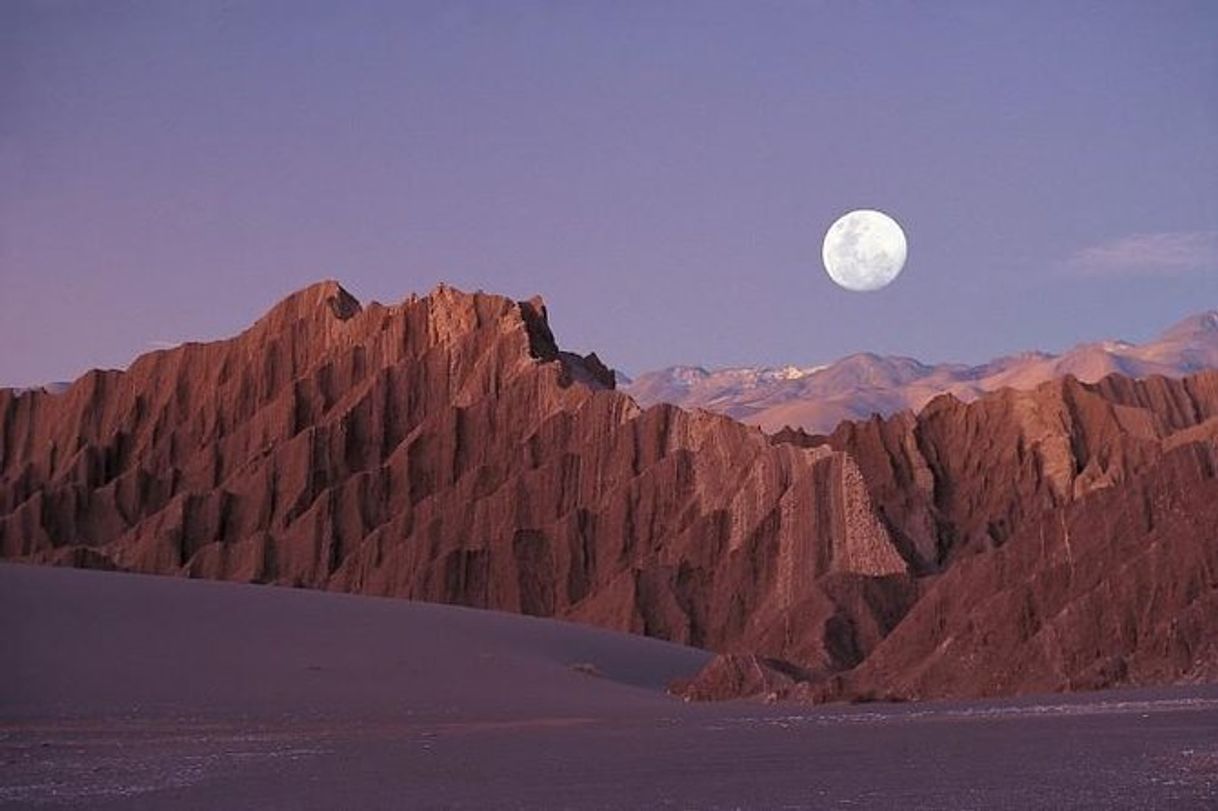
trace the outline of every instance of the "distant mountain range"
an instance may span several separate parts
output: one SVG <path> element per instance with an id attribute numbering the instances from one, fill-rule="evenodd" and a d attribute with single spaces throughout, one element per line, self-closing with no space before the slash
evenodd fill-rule
<path id="1" fill-rule="evenodd" d="M 885 416 L 904 410 L 918 410 L 936 396 L 947 392 L 966 402 L 1003 387 L 1026 389 L 1069 374 L 1084 382 L 1094 382 L 1114 373 L 1136 378 L 1158 375 L 1178 377 L 1218 366 L 1218 309 L 1183 319 L 1152 341 L 1139 345 L 1119 340 L 1080 344 L 1060 355 L 1031 351 L 976 365 L 952 363 L 926 364 L 912 358 L 859 353 L 825 365 L 802 368 L 739 367 L 712 370 L 688 366 L 676 366 L 646 373 L 618 386 L 645 406 L 665 401 L 686 408 L 705 408 L 773 432 L 788 426 L 814 432 L 828 432 L 844 420 L 865 419 L 876 413 Z"/>

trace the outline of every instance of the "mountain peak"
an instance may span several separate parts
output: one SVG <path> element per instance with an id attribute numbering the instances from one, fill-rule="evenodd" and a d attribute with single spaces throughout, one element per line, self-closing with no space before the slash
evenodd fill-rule
<path id="1" fill-rule="evenodd" d="M 324 280 L 309 285 L 289 295 L 273 306 L 258 322 L 270 325 L 281 325 L 286 322 L 293 322 L 303 320 L 315 320 L 317 316 L 332 317 L 344 321 L 358 314 L 362 309 L 361 303 L 336 280 Z"/>
<path id="2" fill-rule="evenodd" d="M 1161 334 L 1160 341 L 1178 341 L 1202 338 L 1218 338 L 1218 309 L 1212 309 L 1186 318 L 1175 324 Z"/>
<path id="3" fill-rule="evenodd" d="M 976 366 L 962 363 L 925 364 L 915 358 L 859 352 L 820 367 L 740 367 L 706 370 L 694 367 L 673 367 L 639 375 L 626 389 L 644 406 L 663 401 L 686 407 L 705 407 L 773 431 L 790 424 L 814 432 L 829 432 L 844 419 L 867 419 L 872 413 L 891 414 L 901 410 L 919 410 L 938 394 L 949 393 L 961 401 L 970 401 L 982 393 L 1006 387 L 1029 389 L 1044 381 L 1070 374 L 1085 382 L 1094 382 L 1116 372 L 1133 378 L 1154 375 L 1179 376 L 1218 366 L 1218 310 L 1209 310 L 1178 322 L 1157 340 L 1140 345 L 1114 339 L 1079 344 L 1061 354 L 1033 351 L 1004 356 Z"/>

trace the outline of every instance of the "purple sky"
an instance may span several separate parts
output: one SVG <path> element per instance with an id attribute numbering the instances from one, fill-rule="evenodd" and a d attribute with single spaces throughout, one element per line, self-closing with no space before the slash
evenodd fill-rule
<path id="1" fill-rule="evenodd" d="M 0 383 L 23 384 L 73 377 L 91 366 L 119 366 L 161 342 L 220 337 L 242 328 L 286 293 L 317 279 L 336 277 L 362 299 L 393 301 L 442 281 L 519 296 L 543 293 L 561 343 L 633 372 L 670 364 L 813 363 L 859 350 L 912 354 L 927 360 L 976 360 L 1023 348 L 1057 349 L 1090 337 L 1146 338 L 1180 317 L 1218 304 L 1218 3 L 562 2 L 29 2 L 0 2 Z M 873 207 L 895 215 L 908 233 L 910 257 L 903 276 L 878 294 L 848 293 L 833 286 L 819 265 L 822 232 L 842 211 Z"/>

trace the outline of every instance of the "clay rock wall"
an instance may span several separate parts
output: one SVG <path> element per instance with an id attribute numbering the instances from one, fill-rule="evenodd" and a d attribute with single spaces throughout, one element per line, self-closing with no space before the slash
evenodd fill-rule
<path id="1" fill-rule="evenodd" d="M 1218 512 L 1218 371 L 1177 380 L 1109 377 L 1091 385 L 1066 377 L 1029 391 L 999 390 L 967 404 L 940 396 L 919 413 L 842 424 L 828 437 L 789 431 L 771 437 L 720 415 L 662 405 L 645 409 L 614 389 L 613 374 L 595 357 L 562 352 L 550 330 L 544 304 L 440 287 L 392 306 L 361 303 L 328 281 L 295 293 L 233 339 L 153 352 L 122 371 L 91 371 L 62 392 L 0 390 L 0 555 L 18 560 L 340 590 L 561 617 L 709 648 L 726 656 L 686 688 L 702 698 L 751 685 L 815 700 L 884 696 L 978 695 L 1218 677 Z M 754 679 L 757 661 L 782 677 Z"/>
<path id="2" fill-rule="evenodd" d="M 908 567 L 875 514 L 860 471 L 844 453 L 773 445 L 761 432 L 716 415 L 664 406 L 644 410 L 613 389 L 612 374 L 596 359 L 559 351 L 540 300 L 521 302 L 444 287 L 394 306 L 362 305 L 332 281 L 293 294 L 241 335 L 227 341 L 188 345 L 143 356 L 124 372 L 92 372 L 61 394 L 0 392 L 0 549 L 10 558 L 352 591 L 564 617 L 724 650 L 759 647 L 772 656 L 802 656 L 835 668 L 879 637 L 859 630 L 843 644 L 828 619 L 865 629 L 875 625 L 870 601 L 824 597 L 825 578 L 904 578 Z M 794 612 L 812 598 L 820 607 L 809 622 Z"/>
<path id="3" fill-rule="evenodd" d="M 809 447 L 831 447 L 856 460 L 880 516 L 907 560 L 918 572 L 931 573 L 945 569 L 956 557 L 1001 546 L 1029 521 L 1098 490 L 1116 486 L 1157 462 L 1166 446 L 1218 415 L 1218 373 L 1209 372 L 1178 380 L 1158 377 L 1137 381 L 1113 375 L 1091 385 L 1066 377 L 1024 392 L 1007 388 L 966 404 L 948 395 L 936 399 L 916 416 L 907 412 L 885 419 L 843 423 L 828 437 L 793 431 L 779 432 L 774 441 Z"/>

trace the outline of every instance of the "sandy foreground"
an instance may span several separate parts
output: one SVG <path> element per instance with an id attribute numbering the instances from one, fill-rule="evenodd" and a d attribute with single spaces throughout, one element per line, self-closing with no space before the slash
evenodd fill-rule
<path id="1" fill-rule="evenodd" d="M 708 656 L 699 650 L 565 623 L 444 606 L 276 588 L 0 564 L 0 808 L 647 808 L 1218 808 L 1218 686 L 1203 686 L 991 701 L 816 708 L 743 702 L 687 705 L 664 693 L 670 679 L 694 672 Z"/>

